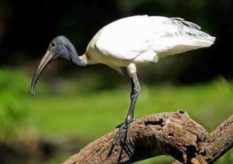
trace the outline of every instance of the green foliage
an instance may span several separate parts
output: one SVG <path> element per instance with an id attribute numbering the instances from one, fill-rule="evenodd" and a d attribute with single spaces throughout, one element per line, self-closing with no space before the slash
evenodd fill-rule
<path id="1" fill-rule="evenodd" d="M 26 78 L 20 72 L 16 71 L 4 70 L 0 70 L 0 127 L 1 131 L 0 136 L 0 140 L 14 140 L 18 133 L 20 128 L 24 127 L 27 121 L 28 113 L 29 111 L 26 104 L 25 105 L 24 97 L 25 99 L 25 94 L 27 91 L 28 85 L 24 85 L 28 83 Z"/>
<path id="2" fill-rule="evenodd" d="M 43 96 L 38 92 L 39 97 L 37 97 L 30 102 L 30 107 L 34 110 L 39 123 L 36 125 L 42 136 L 50 138 L 54 138 L 54 136 L 62 136 L 64 135 L 72 137 L 78 136 L 78 138 L 87 142 L 96 138 L 113 129 L 115 126 L 123 121 L 129 105 L 129 95 L 130 87 L 122 86 L 116 89 L 106 90 L 95 90 L 91 92 L 91 88 L 95 88 L 98 82 L 93 79 L 86 83 L 82 79 L 70 79 L 71 82 L 66 81 L 59 86 L 68 89 L 65 91 L 60 89 L 54 93 L 57 93 L 49 96 L 45 94 Z M 223 78 L 218 78 L 217 80 L 204 84 L 185 86 L 175 86 L 170 84 L 164 85 L 158 85 L 150 86 L 142 85 L 142 91 L 137 104 L 136 117 L 140 117 L 144 115 L 158 112 L 175 111 L 181 109 L 185 110 L 197 121 L 211 131 L 211 130 L 215 128 L 223 121 L 232 114 L 233 102 L 232 103 L 233 91 L 233 83 L 227 81 Z M 155 159 L 147 160 L 143 163 L 170 163 L 171 159 L 172 158 L 163 157 Z M 226 163 L 226 161 L 232 161 L 231 152 L 226 157 L 222 158 L 219 163 Z M 70 88 L 77 88 L 73 90 Z"/>
<path id="3" fill-rule="evenodd" d="M 50 84 L 47 86 L 39 80 L 36 97 L 30 96 L 30 78 L 20 71 L 10 70 L 5 69 L 0 71 L 0 130 L 1 128 L 0 139 L 1 142 L 10 142 L 20 136 L 24 132 L 30 133 L 31 128 L 39 138 L 54 140 L 61 137 L 70 138 L 77 138 L 86 143 L 98 137 L 111 130 L 117 125 L 123 121 L 127 111 L 129 103 L 129 86 L 119 86 L 118 88 L 109 90 L 97 90 L 91 91 L 91 88 L 98 88 L 98 80 L 92 77 L 85 83 L 87 76 L 83 79 L 80 75 L 81 80 L 72 79 L 63 81 L 58 79 L 58 86 Z M 142 85 L 142 92 L 139 98 L 136 109 L 136 117 L 140 117 L 148 114 L 160 112 L 175 111 L 181 109 L 185 110 L 196 120 L 208 129 L 211 130 L 215 128 L 224 120 L 232 114 L 233 103 L 232 99 L 233 95 L 233 83 L 222 78 L 216 80 L 205 84 L 185 86 L 176 86 L 169 84 L 161 85 Z M 172 158 L 162 157 L 138 163 L 169 163 Z M 232 159 L 232 153 L 229 152 L 226 156 L 221 159 L 219 163 L 229 163 Z M 53 88 L 49 92 L 45 89 L 49 87 Z M 65 160 L 66 156 L 58 161 Z"/>
<path id="4" fill-rule="evenodd" d="M 0 69 L 0 88 L 1 94 L 10 93 L 8 94 L 18 95 L 25 94 L 29 86 L 24 84 L 28 84 L 28 80 L 25 76 L 24 77 L 20 71 L 14 71 L 6 69 Z"/>

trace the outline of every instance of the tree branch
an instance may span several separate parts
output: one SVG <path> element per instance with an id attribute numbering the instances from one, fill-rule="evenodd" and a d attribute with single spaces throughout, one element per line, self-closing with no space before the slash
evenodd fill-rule
<path id="1" fill-rule="evenodd" d="M 176 164 L 181 163 L 203 164 L 207 163 L 211 163 L 215 161 L 233 146 L 233 135 L 232 131 L 233 127 L 233 115 L 211 133 L 209 133 L 200 125 L 189 117 L 188 113 L 181 111 L 176 112 L 152 114 L 134 121 L 130 126 L 128 133 L 127 141 L 125 144 L 121 143 L 115 146 L 110 156 L 108 156 L 109 150 L 116 133 L 117 129 L 105 135 L 84 147 L 78 154 L 72 156 L 63 163 L 66 164 L 81 164 L 94 163 L 99 164 L 130 163 L 156 156 L 163 155 L 170 155 L 177 159 Z"/>
<path id="2" fill-rule="evenodd" d="M 218 127 L 212 132 L 210 134 L 209 143 L 203 146 L 202 150 L 206 150 L 206 160 L 210 163 L 212 163 L 218 159 L 226 152 L 231 148 L 233 147 L 233 115 L 232 115 L 226 120 Z"/>

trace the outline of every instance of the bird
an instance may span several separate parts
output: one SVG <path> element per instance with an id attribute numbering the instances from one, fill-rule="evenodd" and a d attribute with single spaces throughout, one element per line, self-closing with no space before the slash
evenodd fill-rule
<path id="1" fill-rule="evenodd" d="M 90 41 L 84 53 L 79 56 L 74 46 L 68 38 L 62 35 L 56 37 L 51 41 L 45 54 L 41 60 L 33 76 L 31 84 L 31 94 L 35 96 L 36 84 L 41 74 L 48 64 L 57 59 L 65 59 L 79 66 L 84 67 L 88 65 L 99 64 L 104 64 L 117 71 L 127 70 L 131 84 L 130 103 L 126 117 L 123 123 L 118 126 L 119 129 L 113 142 L 113 147 L 122 137 L 127 139 L 127 133 L 131 123 L 133 123 L 135 107 L 140 91 L 140 85 L 137 73 L 137 66 L 148 63 L 157 63 L 160 59 L 171 55 L 180 54 L 188 51 L 211 46 L 215 41 L 216 38 L 202 31 L 200 26 L 194 23 L 187 21 L 182 18 L 178 17 L 150 16 L 145 15 L 138 15 L 134 16 L 131 16 L 119 19 L 105 26 L 98 31 Z"/>

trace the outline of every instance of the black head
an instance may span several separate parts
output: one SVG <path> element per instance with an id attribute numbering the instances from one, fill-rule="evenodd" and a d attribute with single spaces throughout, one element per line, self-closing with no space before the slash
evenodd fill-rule
<path id="1" fill-rule="evenodd" d="M 77 53 L 72 43 L 64 36 L 58 36 L 52 40 L 49 45 L 47 53 L 49 51 L 51 52 L 53 56 L 52 60 L 58 59 L 59 58 L 63 58 L 68 60 L 72 60 L 73 55 L 74 56 L 77 56 Z"/>
<path id="2" fill-rule="evenodd" d="M 35 95 L 35 89 L 36 83 L 38 80 L 41 74 L 46 67 L 49 63 L 56 59 L 63 58 L 69 60 L 73 60 L 73 58 L 77 57 L 77 53 L 72 43 L 64 36 L 58 36 L 51 41 L 48 48 L 39 65 L 37 68 L 32 80 L 31 87 L 31 91 L 32 95 Z"/>

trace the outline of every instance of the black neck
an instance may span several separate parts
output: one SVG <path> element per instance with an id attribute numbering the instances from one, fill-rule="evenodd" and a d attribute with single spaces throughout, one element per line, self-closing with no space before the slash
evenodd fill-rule
<path id="1" fill-rule="evenodd" d="M 77 65 L 83 67 L 85 67 L 87 64 L 88 63 L 84 60 L 85 59 L 77 55 L 77 53 L 73 55 L 72 56 L 71 61 Z"/>
<path id="2" fill-rule="evenodd" d="M 76 65 L 81 66 L 83 67 L 87 65 L 87 62 L 83 59 L 85 58 L 81 58 L 76 51 L 75 47 L 73 45 L 69 40 L 67 43 L 69 48 L 68 48 L 70 52 L 71 56 L 71 61 L 76 64 Z"/>

